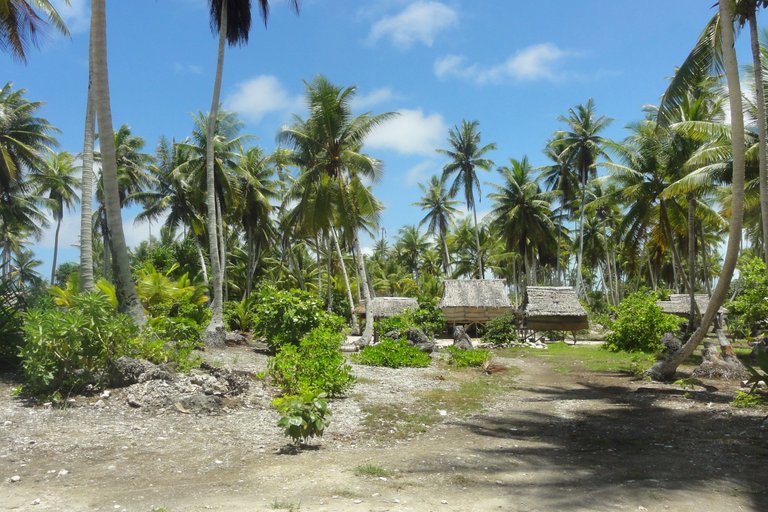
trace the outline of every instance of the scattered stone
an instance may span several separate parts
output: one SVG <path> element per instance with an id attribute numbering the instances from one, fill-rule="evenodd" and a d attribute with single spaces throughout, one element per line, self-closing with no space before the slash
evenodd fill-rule
<path id="1" fill-rule="evenodd" d="M 123 356 L 116 360 L 108 371 L 108 382 L 111 387 L 125 387 L 140 382 L 140 376 L 156 366 L 148 361 Z"/>
<path id="2" fill-rule="evenodd" d="M 153 380 L 173 381 L 176 377 L 175 369 L 167 365 L 162 365 L 160 366 L 154 366 L 142 374 L 139 378 L 138 382 L 145 382 Z"/>
<path id="3" fill-rule="evenodd" d="M 66 469 L 62 469 L 57 473 L 57 477 L 63 477 L 69 474 L 69 471 Z"/>
<path id="4" fill-rule="evenodd" d="M 457 348 L 463 350 L 471 350 L 474 348 L 471 340 L 469 336 L 466 332 L 463 326 L 455 326 L 453 336 L 453 345 Z"/>
<path id="5" fill-rule="evenodd" d="M 100 398 L 104 399 L 108 399 L 109 398 L 111 393 L 110 392 L 109 390 L 105 390 L 100 394 Z"/>
<path id="6" fill-rule="evenodd" d="M 21 479 L 22 478 L 18 475 L 13 475 L 15 476 L 10 477 L 10 479 L 9 479 L 11 483 L 16 483 L 20 481 Z"/>
<path id="7" fill-rule="evenodd" d="M 751 376 L 748 371 L 734 354 L 722 354 L 719 346 L 713 343 L 705 342 L 702 353 L 703 361 L 693 372 L 693 377 L 732 380 L 740 380 L 747 379 Z"/>
<path id="8" fill-rule="evenodd" d="M 237 331 L 226 332 L 225 339 L 225 344 L 229 346 L 242 345 L 246 344 L 247 339 L 245 335 Z"/>
<path id="9" fill-rule="evenodd" d="M 448 501 L 446 500 L 441 500 L 441 504 L 448 504 Z"/>
<path id="10" fill-rule="evenodd" d="M 42 502 L 41 501 L 38 497 L 31 502 L 31 505 L 38 505 Z"/>
<path id="11" fill-rule="evenodd" d="M 356 499 L 352 502 L 356 504 L 361 504 L 362 502 L 362 500 L 360 499 Z"/>
<path id="12" fill-rule="evenodd" d="M 669 355 L 675 353 L 681 349 L 683 344 L 681 340 L 668 331 L 662 338 L 661 341 L 665 348 L 662 354 Z"/>

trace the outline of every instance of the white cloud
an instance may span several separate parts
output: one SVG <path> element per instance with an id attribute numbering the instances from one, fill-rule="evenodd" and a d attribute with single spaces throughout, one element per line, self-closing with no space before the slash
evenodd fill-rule
<path id="1" fill-rule="evenodd" d="M 369 34 L 369 41 L 374 42 L 387 37 L 398 48 L 407 49 L 417 42 L 431 47 L 437 35 L 442 31 L 458 24 L 458 16 L 455 10 L 442 3 L 435 1 L 419 1 L 408 6 L 398 14 L 391 16 L 387 16 L 374 23 Z"/>
<path id="2" fill-rule="evenodd" d="M 185 64 L 176 62 L 178 63 L 174 63 L 174 69 L 176 73 L 181 74 L 189 74 L 198 75 L 202 74 L 202 67 L 198 65 L 192 64 Z"/>
<path id="3" fill-rule="evenodd" d="M 90 3 L 86 0 L 71 0 L 68 6 L 64 0 L 53 0 L 52 3 L 65 22 L 70 32 L 72 34 L 88 31 L 90 23 L 90 10 L 88 7 Z"/>
<path id="4" fill-rule="evenodd" d="M 266 115 L 272 113 L 283 113 L 301 106 L 301 96 L 291 96 L 285 88 L 276 77 L 269 75 L 261 75 L 244 82 L 238 84 L 235 92 L 227 97 L 224 103 L 226 108 L 236 112 L 253 122 L 258 122 Z"/>
<path id="5" fill-rule="evenodd" d="M 376 89 L 365 95 L 358 95 L 354 97 L 351 103 L 354 110 L 363 111 L 396 98 L 396 97 L 392 90 L 388 87 L 384 87 Z"/>
<path id="6" fill-rule="evenodd" d="M 439 148 L 447 132 L 447 126 L 441 114 L 425 115 L 421 109 L 403 109 L 398 111 L 399 115 L 376 128 L 365 141 L 368 146 L 381 149 L 389 149 L 407 155 L 434 155 L 436 149 Z"/>
<path id="7" fill-rule="evenodd" d="M 465 57 L 454 55 L 447 55 L 436 60 L 433 67 L 436 76 L 440 78 L 457 77 L 472 81 L 478 84 L 494 84 L 512 81 L 533 81 L 540 80 L 557 81 L 566 75 L 559 69 L 561 64 L 566 57 L 575 55 L 574 52 L 563 50 L 551 43 L 541 43 L 524 48 L 516 52 L 501 63 L 490 66 L 485 66 L 478 64 L 468 64 Z"/>
<path id="8" fill-rule="evenodd" d="M 432 171 L 435 165 L 435 163 L 431 161 L 424 161 L 408 169 L 405 174 L 405 183 L 411 186 L 426 182 L 433 173 Z"/>

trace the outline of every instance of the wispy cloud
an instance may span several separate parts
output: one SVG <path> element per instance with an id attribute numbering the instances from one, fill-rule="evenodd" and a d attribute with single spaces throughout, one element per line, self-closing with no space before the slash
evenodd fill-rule
<path id="1" fill-rule="evenodd" d="M 405 155 L 433 155 L 447 132 L 447 126 L 441 114 L 425 115 L 421 109 L 403 109 L 398 111 L 399 115 L 376 128 L 365 141 L 368 146 L 381 149 L 389 149 Z"/>
<path id="2" fill-rule="evenodd" d="M 174 71 L 179 74 L 187 74 L 198 75 L 202 74 L 202 67 L 198 65 L 192 64 L 185 64 L 176 62 L 178 63 L 174 63 Z"/>
<path id="3" fill-rule="evenodd" d="M 433 68 L 436 76 L 442 79 L 452 77 L 456 77 L 471 81 L 481 85 L 511 82 L 538 81 L 558 81 L 563 79 L 568 75 L 562 68 L 567 57 L 577 56 L 577 53 L 561 49 L 552 43 L 541 43 L 524 48 L 516 52 L 501 63 L 488 66 L 475 63 L 468 63 L 466 57 L 455 55 L 447 55 L 436 60 Z"/>
<path id="4" fill-rule="evenodd" d="M 434 161 L 429 160 L 420 163 L 412 167 L 406 171 L 404 179 L 406 184 L 412 186 L 426 182 L 430 176 L 436 172 L 436 165 Z"/>
<path id="5" fill-rule="evenodd" d="M 70 32 L 74 34 L 84 32 L 89 29 L 90 19 L 90 13 L 89 4 L 91 3 L 86 0 L 70 0 L 69 5 L 63 0 L 52 0 L 52 4 L 63 18 Z"/>
<path id="6" fill-rule="evenodd" d="M 272 113 L 285 114 L 291 110 L 301 108 L 301 96 L 292 96 L 277 78 L 271 75 L 261 75 L 236 85 L 236 91 L 227 97 L 224 102 L 225 107 L 240 114 L 250 121 L 257 123 L 265 116 Z"/>
<path id="7" fill-rule="evenodd" d="M 397 14 L 383 17 L 374 23 L 369 34 L 369 40 L 374 43 L 381 39 L 388 39 L 397 47 L 401 49 L 407 49 L 417 42 L 431 47 L 439 33 L 458 24 L 458 15 L 454 9 L 440 2 L 434 1 L 420 1 L 409 5 L 403 10 Z"/>
<path id="8" fill-rule="evenodd" d="M 375 106 L 382 104 L 397 98 L 397 97 L 389 87 L 384 87 L 373 90 L 369 93 L 355 96 L 351 102 L 354 110 L 363 111 Z"/>

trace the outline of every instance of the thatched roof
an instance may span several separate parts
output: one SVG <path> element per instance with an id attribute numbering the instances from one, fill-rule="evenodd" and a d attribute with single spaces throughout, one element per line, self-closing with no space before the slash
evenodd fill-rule
<path id="1" fill-rule="evenodd" d="M 574 289 L 569 287 L 550 287 L 528 286 L 526 290 L 520 309 L 523 317 L 523 325 L 527 328 L 537 330 L 566 330 L 573 331 L 588 328 L 588 315 L 580 303 Z"/>
<path id="2" fill-rule="evenodd" d="M 655 303 L 666 313 L 684 317 L 687 318 L 690 312 L 690 302 L 688 294 L 671 294 L 669 300 L 660 300 Z M 701 314 L 703 314 L 709 303 L 709 296 L 705 294 L 695 294 L 695 300 Z M 721 307 L 718 313 L 726 313 L 725 309 Z"/>
<path id="3" fill-rule="evenodd" d="M 438 306 L 444 313 L 447 322 L 455 324 L 460 323 L 467 324 L 484 323 L 494 318 L 513 312 L 514 310 L 507 294 L 504 280 L 445 280 L 443 296 Z"/>
<path id="4" fill-rule="evenodd" d="M 400 297 L 376 297 L 371 300 L 371 307 L 374 318 L 390 317 L 401 313 L 407 310 L 418 309 L 418 302 L 416 298 Z M 366 310 L 363 303 L 355 309 L 358 314 L 365 314 Z"/>

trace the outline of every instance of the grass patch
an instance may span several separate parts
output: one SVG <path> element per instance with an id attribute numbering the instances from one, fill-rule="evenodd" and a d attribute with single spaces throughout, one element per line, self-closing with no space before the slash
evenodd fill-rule
<path id="1" fill-rule="evenodd" d="M 554 368 L 559 373 L 568 373 L 573 370 L 584 369 L 597 372 L 610 372 L 631 374 L 635 375 L 649 368 L 656 359 L 652 354 L 621 352 L 613 352 L 603 349 L 601 345 L 570 345 L 559 342 L 550 344 L 547 350 L 535 349 L 524 347 L 516 347 L 495 351 L 501 357 L 526 357 L 533 356 L 558 361 Z"/>
<path id="2" fill-rule="evenodd" d="M 762 395 L 755 393 L 749 393 L 742 391 L 737 391 L 735 396 L 730 405 L 737 408 L 757 408 L 765 405 L 765 399 Z"/>
<path id="3" fill-rule="evenodd" d="M 271 508 L 275 510 L 286 510 L 290 512 L 295 512 L 300 510 L 301 506 L 301 501 L 295 502 L 276 500 L 271 503 Z"/>
<path id="4" fill-rule="evenodd" d="M 365 464 L 359 466 L 355 468 L 354 473 L 356 476 L 373 477 L 379 478 L 391 476 L 391 472 L 380 466 L 372 464 Z"/>
<path id="5" fill-rule="evenodd" d="M 330 493 L 331 497 L 336 497 L 350 499 L 354 499 L 364 497 L 361 493 L 349 490 L 350 489 L 335 489 Z"/>
<path id="6" fill-rule="evenodd" d="M 377 439 L 406 439 L 422 433 L 445 418 L 463 417 L 483 409 L 486 401 L 492 396 L 501 392 L 512 380 L 517 371 L 511 368 L 506 371 L 489 376 L 482 375 L 476 370 L 468 370 L 451 372 L 450 377 L 459 381 L 457 386 L 447 389 L 434 389 L 419 393 L 416 401 L 405 406 L 390 404 L 371 404 L 363 406 L 364 418 L 362 423 L 365 433 Z M 445 416 L 441 415 L 441 411 L 445 411 Z"/>

